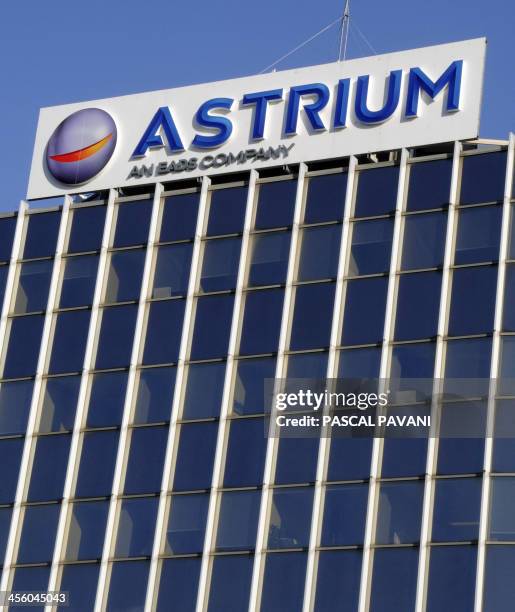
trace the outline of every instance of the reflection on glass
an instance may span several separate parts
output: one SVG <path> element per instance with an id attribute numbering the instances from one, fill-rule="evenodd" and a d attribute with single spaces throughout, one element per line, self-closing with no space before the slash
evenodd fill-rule
<path id="1" fill-rule="evenodd" d="M 104 298 L 104 302 L 109 303 L 114 303 L 135 300 L 139 298 L 145 255 L 145 250 L 129 250 L 111 253 L 109 263 L 107 280 Z"/>
<path id="2" fill-rule="evenodd" d="M 179 296 L 187 294 L 190 266 L 193 246 L 192 242 L 158 247 L 151 298 L 163 298 Z"/>
<path id="3" fill-rule="evenodd" d="M 203 549 L 209 498 L 209 494 L 203 493 L 188 495 L 173 495 L 170 500 L 170 511 L 165 538 L 164 553 L 172 555 L 195 553 L 201 553 Z"/>
<path id="4" fill-rule="evenodd" d="M 275 232 L 255 234 L 251 238 L 251 251 L 248 283 L 250 287 L 285 283 L 287 272 L 291 232 Z"/>
<path id="5" fill-rule="evenodd" d="M 390 267 L 390 258 L 393 228 L 393 219 L 382 219 L 378 220 L 356 222 L 352 224 L 352 242 L 348 275 L 353 276 L 387 272 Z"/>
<path id="6" fill-rule="evenodd" d="M 48 297 L 49 288 L 53 264 L 53 260 L 45 260 L 43 261 L 29 262 L 20 264 L 20 268 L 13 312 L 19 314 L 46 310 Z"/>
<path id="7" fill-rule="evenodd" d="M 232 289 L 236 288 L 241 242 L 241 238 L 228 238 L 224 239 L 211 240 L 204 242 L 204 250 L 201 277 L 200 280 L 200 289 L 204 292 L 218 291 Z"/>
<path id="8" fill-rule="evenodd" d="M 311 521 L 313 490 L 312 486 L 303 488 L 293 488 L 275 489 L 273 494 L 268 537 L 268 548 L 273 549 L 303 547 L 309 544 L 309 529 Z"/>
<path id="9" fill-rule="evenodd" d="M 213 363 L 208 363 L 192 364 L 188 367 L 186 391 L 184 401 L 182 416 L 183 419 L 191 419 L 212 417 L 216 416 L 220 413 L 225 374 L 225 362 L 217 362 Z"/>

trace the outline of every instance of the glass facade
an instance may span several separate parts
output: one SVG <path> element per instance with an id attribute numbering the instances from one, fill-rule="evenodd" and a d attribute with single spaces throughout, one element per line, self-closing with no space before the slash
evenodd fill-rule
<path id="1" fill-rule="evenodd" d="M 25 210 L 0 218 L 0 466 L 0 551 L 5 589 L 68 590 L 71 610 L 279 611 L 414 612 L 477 611 L 506 612 L 515 596 L 510 578 L 515 571 L 515 443 L 504 432 L 515 425 L 514 345 L 515 245 L 513 199 L 504 195 L 513 177 L 513 151 L 504 146 L 482 150 L 460 142 L 453 148 L 407 151 L 203 179 L 200 183 L 185 180 L 146 189 L 112 191 L 82 204 L 67 196 L 56 210 Z M 494 378 L 501 383 L 466 404 L 479 423 L 494 423 L 494 435 L 462 440 L 354 438 L 266 438 L 265 425 L 270 409 L 264 393 L 264 380 L 286 378 Z"/>

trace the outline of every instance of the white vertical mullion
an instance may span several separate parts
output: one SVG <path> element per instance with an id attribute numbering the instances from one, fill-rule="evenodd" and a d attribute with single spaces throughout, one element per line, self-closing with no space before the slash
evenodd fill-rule
<path id="1" fill-rule="evenodd" d="M 357 158 L 352 156 L 349 161 L 343 223 L 340 247 L 338 267 L 329 352 L 326 379 L 337 378 L 337 351 L 336 347 L 340 345 L 340 332 L 344 306 L 345 288 L 344 278 L 346 270 L 348 246 L 350 231 L 350 221 L 354 188 L 355 168 L 357 164 Z M 326 477 L 327 465 L 331 439 L 322 427 L 319 445 L 315 485 L 306 574 L 303 609 L 304 612 L 312 612 L 315 602 L 317 566 L 316 557 L 316 549 L 319 543 L 323 512 L 323 482 Z"/>
<path id="2" fill-rule="evenodd" d="M 431 416 L 433 421 L 428 440 L 426 464 L 426 476 L 424 487 L 419 558 L 415 612 L 424 612 L 426 605 L 429 566 L 431 530 L 433 514 L 434 477 L 436 472 L 438 448 L 437 432 L 439 413 L 439 396 L 441 392 L 441 382 L 445 374 L 445 344 L 444 339 L 447 332 L 451 276 L 451 266 L 453 261 L 454 247 L 454 238 L 457 219 L 456 207 L 458 203 L 461 143 L 457 140 L 454 144 L 454 149 L 446 232 L 445 249 L 442 276 L 435 355 L 434 375 L 431 406 Z"/>
<path id="3" fill-rule="evenodd" d="M 60 217 L 60 223 L 56 246 L 48 297 L 44 320 L 39 353 L 30 409 L 20 467 L 15 500 L 13 508 L 5 560 L 6 564 L 0 584 L 0 590 L 8 590 L 9 568 L 15 563 L 16 544 L 20 526 L 21 507 L 26 495 L 31 473 L 30 462 L 39 402 L 39 398 L 49 351 L 53 317 L 53 310 L 57 293 L 62 251 L 64 246 L 70 201 L 69 197 L 65 196 Z M 31 218 L 27 215 L 27 221 Z"/>
<path id="4" fill-rule="evenodd" d="M 8 317 L 10 307 L 14 295 L 16 274 L 17 261 L 21 258 L 21 251 L 23 244 L 23 232 L 26 212 L 29 207 L 25 201 L 21 201 L 16 222 L 8 274 L 5 289 L 0 321 L 0 347 L 6 352 L 6 345 Z M 7 544 L 2 578 L 0 582 L 0 590 L 6 590 L 8 575 L 13 553 L 14 540 L 16 533 L 14 528 L 17 524 L 19 520 L 19 508 L 14 507 L 11 519 L 11 527 Z"/>
<path id="5" fill-rule="evenodd" d="M 507 155 L 507 163 L 503 204 L 501 233 L 495 308 L 490 377 L 490 387 L 487 412 L 487 420 L 485 436 L 485 447 L 478 546 L 476 587 L 474 612 L 481 612 L 483 605 L 484 584 L 486 553 L 486 542 L 488 538 L 488 530 L 491 484 L 491 473 L 493 454 L 493 443 L 495 416 L 495 397 L 497 390 L 497 381 L 500 370 L 500 360 L 501 338 L 504 298 L 506 263 L 508 257 L 510 220 L 511 216 L 511 197 L 513 185 L 513 179 L 515 148 L 515 134 L 510 133 Z"/>
<path id="6" fill-rule="evenodd" d="M 408 149 L 402 149 L 399 170 L 399 177 L 392 242 L 391 257 L 385 313 L 385 319 L 379 377 L 379 386 L 383 386 L 389 374 L 389 361 L 390 343 L 393 338 L 395 321 L 397 272 L 400 250 L 402 211 L 404 206 Z M 383 438 L 375 437 L 373 442 L 366 523 L 363 549 L 362 568 L 358 612 L 367 612 L 369 605 L 371 580 L 373 571 L 373 557 L 372 550 L 376 521 L 379 487 L 378 481 L 383 449 Z"/>
<path id="7" fill-rule="evenodd" d="M 149 571 L 145 605 L 145 611 L 149 612 L 156 606 L 159 586 L 158 582 L 159 556 L 162 539 L 166 528 L 166 515 L 167 495 L 171 486 L 174 458 L 177 441 L 177 423 L 183 393 L 185 369 L 185 362 L 188 356 L 190 338 L 192 330 L 194 307 L 194 296 L 197 284 L 197 279 L 200 274 L 199 268 L 201 261 L 201 241 L 207 221 L 208 199 L 209 189 L 211 182 L 209 177 L 203 177 L 191 263 L 178 361 L 176 371 L 175 385 L 166 451 L 165 456 L 162 481 L 156 523 L 156 527 Z"/>
<path id="8" fill-rule="evenodd" d="M 144 325 L 146 304 L 149 290 L 152 263 L 153 249 L 158 228 L 159 208 L 163 186 L 159 182 L 155 187 L 151 217 L 142 280 L 131 355 L 127 381 L 127 385 L 114 474 L 112 492 L 109 505 L 104 544 L 99 572 L 94 612 L 100 612 L 105 606 L 107 599 L 109 559 L 115 538 L 115 532 L 118 498 L 123 492 L 125 473 L 125 465 L 128 451 L 127 442 L 129 435 L 129 426 L 136 376 L 136 370 L 141 350 L 141 346 L 144 341 Z"/>
<path id="9" fill-rule="evenodd" d="M 268 510 L 271 498 L 272 490 L 271 486 L 274 475 L 275 457 L 278 445 L 278 437 L 268 436 L 267 446 L 260 508 L 253 571 L 250 594 L 249 612 L 257 612 L 260 607 L 262 578 L 267 537 Z M 307 164 L 301 163 L 299 167 L 294 216 L 292 230 L 286 286 L 284 293 L 284 300 L 276 365 L 275 379 L 279 379 L 284 377 L 285 352 L 288 347 L 290 322 L 293 303 L 293 287 L 296 265 L 297 248 L 299 232 L 299 226 L 302 220 L 305 176 L 307 171 Z"/>
<path id="10" fill-rule="evenodd" d="M 228 350 L 222 400 L 213 470 L 211 490 L 206 526 L 206 531 L 200 575 L 196 611 L 202 612 L 207 605 L 209 589 L 209 572 L 210 554 L 215 544 L 215 527 L 217 503 L 219 495 L 218 488 L 223 485 L 224 462 L 224 447 L 229 424 L 228 415 L 230 411 L 231 385 L 236 364 L 234 357 L 238 349 L 239 332 L 243 313 L 242 305 L 243 299 L 243 290 L 246 279 L 247 260 L 255 199 L 256 182 L 258 175 L 257 171 L 251 170 L 249 184 L 243 235 L 241 244 L 240 259 Z"/>
<path id="11" fill-rule="evenodd" d="M 48 591 L 57 590 L 58 575 L 61 556 L 64 552 L 63 548 L 67 521 L 67 512 L 70 505 L 70 498 L 74 496 L 75 478 L 78 470 L 80 453 L 80 432 L 84 422 L 87 409 L 86 399 L 90 372 L 94 367 L 94 351 L 97 325 L 99 317 L 101 296 L 105 269 L 107 264 L 107 254 L 111 232 L 114 209 L 114 202 L 117 194 L 116 190 L 110 189 L 106 209 L 102 242 L 98 262 L 94 293 L 84 359 L 71 442 L 63 495 L 49 582 Z M 53 609 L 52 605 L 47 605 L 45 609 L 48 612 Z"/>

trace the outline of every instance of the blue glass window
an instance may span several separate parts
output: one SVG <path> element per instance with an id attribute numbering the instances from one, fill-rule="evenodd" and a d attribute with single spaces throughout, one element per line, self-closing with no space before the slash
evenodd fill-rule
<path id="1" fill-rule="evenodd" d="M 195 553 L 201 553 L 203 549 L 209 499 L 209 494 L 201 493 L 188 495 L 173 495 L 170 500 L 170 511 L 165 539 L 164 554 L 175 555 Z"/>
<path id="2" fill-rule="evenodd" d="M 292 324 L 290 344 L 290 350 L 305 350 L 316 348 L 328 347 L 330 343 L 331 326 L 335 288 L 335 283 L 323 283 L 321 284 L 310 284 L 297 287 L 295 293 L 295 305 Z"/>
<path id="3" fill-rule="evenodd" d="M 109 501 L 97 501 L 91 502 L 74 503 L 72 507 L 65 555 L 65 559 L 69 561 L 93 559 L 100 559 L 102 555 L 105 529 L 109 507 Z"/>
<path id="4" fill-rule="evenodd" d="M 504 194 L 506 167 L 506 151 L 498 152 L 463 157 L 460 202 L 462 204 L 469 204 L 498 201 L 502 201 Z"/>
<path id="5" fill-rule="evenodd" d="M 56 435 L 39 437 L 36 442 L 29 489 L 27 499 L 32 502 L 35 501 L 46 501 L 60 499 L 63 494 L 64 483 L 66 472 L 71 437 L 68 433 L 63 435 Z"/>
<path id="6" fill-rule="evenodd" d="M 397 482 L 381 483 L 377 523 L 376 542 L 381 544 L 417 543 L 420 538 L 420 533 L 424 487 L 423 481 L 407 481 L 405 482 Z"/>
<path id="7" fill-rule="evenodd" d="M 250 287 L 280 284 L 284 284 L 286 281 L 291 234 L 290 230 L 285 232 L 273 232 L 256 234 L 251 237 L 251 250 L 249 276 L 248 283 Z"/>
<path id="8" fill-rule="evenodd" d="M 16 216 L 0 217 L 0 261 L 9 261 L 11 258 L 11 253 L 16 225 L 17 218 Z"/>
<path id="9" fill-rule="evenodd" d="M 208 612 L 217 612 L 233 610 L 245 610 L 248 608 L 253 565 L 253 557 L 249 556 L 231 555 L 229 556 L 219 556 L 214 558 L 213 563 L 209 597 Z"/>
<path id="10" fill-rule="evenodd" d="M 3 304 L 4 297 L 7 278 L 9 272 L 9 268 L 8 265 L 0 265 L 0 304 Z"/>
<path id="11" fill-rule="evenodd" d="M 301 230 L 300 242 L 301 246 L 299 267 L 297 277 L 298 281 L 305 281 L 321 279 L 336 278 L 337 274 L 342 226 L 339 224 L 327 226 L 306 228 Z"/>
<path id="12" fill-rule="evenodd" d="M 75 493 L 77 497 L 94 497 L 110 495 L 111 491 L 119 436 L 118 431 L 85 432 L 82 442 L 82 449 Z M 103 466 L 100 471 L 97 466 Z"/>
<path id="13" fill-rule="evenodd" d="M 352 225 L 352 243 L 349 266 L 349 275 L 353 276 L 388 272 L 390 268 L 390 259 L 393 229 L 393 219 L 381 219 L 377 220 L 355 222 Z"/>
<path id="14" fill-rule="evenodd" d="M 235 378 L 234 382 L 233 411 L 237 414 L 243 415 L 248 414 L 260 414 L 269 411 L 269 406 L 265 405 L 264 386 L 266 379 L 272 379 L 275 377 L 276 361 L 272 356 L 267 358 L 251 359 L 243 359 L 237 361 Z"/>
<path id="15" fill-rule="evenodd" d="M 306 199 L 304 221 L 306 223 L 313 223 L 343 219 L 347 184 L 347 173 L 335 173 L 310 177 L 308 181 L 308 189 Z"/>
<path id="16" fill-rule="evenodd" d="M 507 264 L 506 268 L 503 315 L 503 331 L 515 331 L 515 309 L 509 306 L 515 303 L 515 264 Z"/>
<path id="17" fill-rule="evenodd" d="M 89 255 L 87 256 L 70 257 L 65 260 L 63 266 L 61 292 L 59 304 L 59 308 L 66 308 L 91 305 L 93 301 L 97 271 L 98 263 L 98 255 Z"/>
<path id="18" fill-rule="evenodd" d="M 55 211 L 57 212 L 39 213 L 29 215 L 27 219 L 28 226 L 27 228 L 24 248 L 22 258 L 27 259 L 40 257 L 51 256 L 55 254 L 57 239 L 61 216 L 61 211 Z"/>
<path id="19" fill-rule="evenodd" d="M 111 253 L 109 261 L 108 273 L 104 299 L 104 303 L 114 303 L 135 300 L 139 299 L 140 295 L 141 282 L 146 252 L 138 249 Z"/>
<path id="20" fill-rule="evenodd" d="M 373 168 L 361 171 L 356 175 L 357 181 L 356 200 L 354 213 L 355 217 L 363 217 L 387 214 L 395 210 L 396 206 L 399 172 L 399 166 L 384 166 L 386 167 Z"/>
<path id="21" fill-rule="evenodd" d="M 361 348 L 340 351 L 339 355 L 338 378 L 378 378 L 380 369 L 381 349 L 377 347 Z"/>
<path id="22" fill-rule="evenodd" d="M 440 421 L 437 470 L 439 474 L 479 473 L 483 470 L 484 456 L 484 435 L 485 431 L 487 406 L 485 401 L 471 401 L 457 402 L 453 401 L 442 405 L 440 412 Z M 457 381 L 457 389 L 464 389 L 463 381 Z"/>
<path id="23" fill-rule="evenodd" d="M 101 325 L 95 365 L 96 369 L 104 369 L 127 366 L 130 362 L 137 312 L 137 305 L 128 305 L 106 308 L 102 310 L 101 319 Z"/>
<path id="24" fill-rule="evenodd" d="M 227 353 L 234 300 L 234 295 L 215 295 L 198 298 L 196 302 L 195 324 L 190 357 L 195 360 L 224 357 Z"/>
<path id="25" fill-rule="evenodd" d="M 324 508 L 323 527 L 321 539 L 321 546 L 334 546 L 362 544 L 364 539 L 366 513 L 368 498 L 368 484 L 358 484 L 356 485 L 335 485 L 326 487 Z"/>
<path id="26" fill-rule="evenodd" d="M 79 372 L 83 369 L 85 351 L 88 333 L 90 318 L 90 310 L 79 310 L 75 311 L 63 312 L 56 315 L 52 349 L 48 371 L 51 374 L 60 374 L 70 372 Z"/>
<path id="27" fill-rule="evenodd" d="M 373 437 L 339 437 L 333 435 L 331 440 L 327 478 L 328 481 L 353 480 L 369 478 L 370 470 Z"/>
<path id="28" fill-rule="evenodd" d="M 149 568 L 149 562 L 145 561 L 126 561 L 124 562 L 114 562 L 112 566 L 106 612 L 127 612 L 130 610 L 141 610 L 144 608 Z"/>
<path id="29" fill-rule="evenodd" d="M 418 565 L 418 548 L 387 548 L 385 549 L 378 549 L 374 551 L 373 569 L 370 608 L 370 612 L 391 612 L 410 611 L 415 609 L 416 588 Z"/>
<path id="30" fill-rule="evenodd" d="M 190 193 L 186 194 L 174 195 L 166 197 L 163 205 L 162 222 L 159 241 L 163 242 L 194 238 L 195 234 L 199 201 L 199 193 Z"/>
<path id="31" fill-rule="evenodd" d="M 154 279 L 152 289 L 152 298 L 162 298 L 186 295 L 187 292 L 192 252 L 192 243 L 178 244 L 158 247 Z"/>
<path id="32" fill-rule="evenodd" d="M 301 488 L 284 488 L 274 489 L 273 494 L 268 537 L 268 548 L 273 549 L 304 547 L 308 545 L 312 512 L 313 488 L 308 486 Z"/>
<path id="33" fill-rule="evenodd" d="M 471 378 L 484 379 L 489 378 L 490 374 L 491 352 L 491 338 L 474 338 L 472 339 L 454 340 L 447 343 L 445 367 L 445 376 L 450 379 L 455 378 Z"/>
<path id="34" fill-rule="evenodd" d="M 410 215 L 404 218 L 404 229 L 403 248 L 401 270 L 408 270 L 438 267 L 443 265 L 446 233 L 447 217 L 447 212 L 437 212 L 421 215 Z"/>
<path id="35" fill-rule="evenodd" d="M 200 290 L 204 292 L 209 292 L 233 289 L 236 287 L 241 245 L 241 238 L 227 238 L 223 239 L 209 240 L 204 242 L 204 248 L 202 268 L 200 283 Z"/>
<path id="36" fill-rule="evenodd" d="M 131 430 L 130 449 L 126 472 L 124 490 L 125 494 L 134 494 L 159 492 L 161 488 L 162 473 L 168 435 L 168 427 L 145 427 Z"/>
<path id="37" fill-rule="evenodd" d="M 11 520 L 12 508 L 8 507 L 3 507 L 5 508 L 0 508 L 0 558 L 3 560 L 5 554 L 9 532 L 10 524 Z"/>
<path id="38" fill-rule="evenodd" d="M 325 350 L 324 352 L 304 353 L 293 354 L 288 356 L 288 364 L 287 377 L 294 379 L 325 379 L 327 372 L 327 362 L 328 354 Z"/>
<path id="39" fill-rule="evenodd" d="M 0 440 L 0 464 L 2 467 L 2 477 L 0 480 L 0 503 L 10 503 L 14 501 L 24 440 L 21 438 L 16 439 L 10 439 Z"/>
<path id="40" fill-rule="evenodd" d="M 122 499 L 118 527 L 115 549 L 114 553 L 117 558 L 125 558 L 143 556 L 150 556 L 152 552 L 153 540 L 157 510 L 158 498 L 154 497 L 148 498 L 138 498 Z"/>
<path id="41" fill-rule="evenodd" d="M 224 476 L 224 487 L 232 487 L 255 486 L 262 483 L 267 439 L 265 435 L 265 427 L 264 420 L 260 418 L 250 419 L 235 419 L 230 422 L 229 436 L 226 454 L 226 462 Z"/>
<path id="42" fill-rule="evenodd" d="M 11 588 L 15 591 L 33 591 L 46 592 L 51 568 L 48 567 L 17 567 L 14 572 L 14 576 Z M 9 612 L 24 612 L 27 604 L 18 606 L 14 605 L 9 606 Z M 33 612 L 44 612 L 44 606 L 33 606 Z"/>
<path id="43" fill-rule="evenodd" d="M 393 346 L 392 352 L 390 369 L 392 378 L 397 380 L 418 378 L 419 379 L 432 379 L 434 371 L 435 344 L 432 342 Z"/>
<path id="44" fill-rule="evenodd" d="M 288 437 L 286 436 L 280 439 L 276 463 L 275 478 L 275 484 L 285 484 L 315 482 L 317 464 L 319 440 L 318 437 L 308 437 L 304 438 L 296 437 Z"/>
<path id="45" fill-rule="evenodd" d="M 207 489 L 211 487 L 212 472 L 218 427 L 218 423 L 212 422 L 198 423 L 180 425 L 180 433 L 173 487 L 174 491 Z"/>
<path id="46" fill-rule="evenodd" d="M 502 210 L 501 206 L 489 206 L 485 207 L 477 207 L 466 209 L 460 209 L 458 217 L 458 225 L 456 243 L 455 264 L 467 264 L 494 261 L 499 260 L 499 250 Z"/>
<path id="47" fill-rule="evenodd" d="M 94 607 L 96 595 L 99 569 L 99 564 L 71 564 L 63 566 L 60 590 L 69 593 L 70 601 L 70 605 L 75 612 L 90 612 Z"/>
<path id="48" fill-rule="evenodd" d="M 199 557 L 188 558 L 166 559 L 162 561 L 161 572 L 161 577 L 159 585 L 159 594 L 157 604 L 157 612 L 169 612 L 170 608 L 170 602 L 173 601 L 176 608 L 182 612 L 195 612 L 196 606 L 198 582 L 199 578 L 201 561 Z"/>
<path id="49" fill-rule="evenodd" d="M 153 368 L 140 370 L 135 410 L 134 411 L 134 423 L 153 423 L 169 421 L 172 408 L 172 404 L 175 386 L 176 371 L 176 367 L 166 367 L 164 368 Z"/>
<path id="50" fill-rule="evenodd" d="M 3 374 L 3 378 L 14 378 L 35 375 L 39 353 L 39 348 L 43 327 L 44 319 L 44 315 L 36 315 L 11 319 L 8 324 L 8 341 L 5 358 Z"/>
<path id="51" fill-rule="evenodd" d="M 245 185 L 244 187 L 237 187 L 218 189 L 211 191 L 209 217 L 207 231 L 207 235 L 211 236 L 216 235 L 221 235 L 241 232 L 243 228 L 247 198 L 247 193 L 248 189 Z"/>
<path id="52" fill-rule="evenodd" d="M 475 579 L 476 575 L 477 551 L 476 547 L 468 546 L 435 546 L 431 548 L 430 558 L 427 612 L 468 612 L 474 608 Z"/>
<path id="53" fill-rule="evenodd" d="M 20 314 L 46 310 L 47 306 L 49 288 L 53 264 L 53 260 L 43 260 L 45 261 L 28 262 L 20 265 L 18 281 L 14 306 L 14 312 Z"/>
<path id="54" fill-rule="evenodd" d="M 352 345 L 382 342 L 384 327 L 384 321 L 388 283 L 388 277 L 378 277 L 376 278 L 352 280 L 347 282 L 343 324 L 342 345 Z"/>
<path id="55" fill-rule="evenodd" d="M 495 426 L 494 433 L 495 437 L 493 450 L 492 469 L 495 472 L 515 472 L 515 400 L 507 399 L 496 401 L 495 418 Z"/>
<path id="56" fill-rule="evenodd" d="M 275 611 L 288 612 L 297 612 L 302 609 L 302 604 L 304 596 L 304 589 L 299 585 L 304 585 L 305 579 L 307 554 L 300 552 L 284 553 L 268 554 L 266 557 L 261 605 L 261 612 Z"/>
<path id="57" fill-rule="evenodd" d="M 442 479 L 436 481 L 433 518 L 432 541 L 437 542 L 453 542 L 474 540 L 478 539 L 481 490 L 481 478 L 461 478 L 459 479 Z"/>
<path id="58" fill-rule="evenodd" d="M 26 506 L 24 510 L 23 523 L 17 557 L 17 563 L 27 563 L 50 562 L 52 559 L 60 508 L 60 504 L 46 504 L 44 505 Z"/>
<path id="59" fill-rule="evenodd" d="M 513 569 L 515 566 L 515 546 L 507 546 L 495 545 L 493 546 L 487 546 L 485 575 L 484 598 L 484 612 L 504 612 L 507 602 L 515 600 L 515 582 L 513 579 Z"/>
<path id="60" fill-rule="evenodd" d="M 33 384 L 33 380 L 23 380 L 25 381 L 8 382 L 0 384 L 0 436 L 8 435 L 21 434 L 25 432 L 30 406 L 32 396 Z"/>
<path id="61" fill-rule="evenodd" d="M 181 299 L 177 300 L 168 300 L 151 303 L 149 307 L 148 319 L 143 358 L 143 363 L 147 365 L 176 362 L 178 360 L 185 304 L 185 300 Z"/>
<path id="62" fill-rule="evenodd" d="M 515 478 L 511 477 L 496 477 L 492 479 L 492 494 L 490 510 L 489 540 L 498 541 L 515 541 L 515 518 L 512 511 L 515 498 Z"/>
<path id="63" fill-rule="evenodd" d="M 284 180 L 264 183 L 259 186 L 259 191 L 255 223 L 255 229 L 265 229 L 292 226 L 294 210 L 297 188 L 297 181 L 293 180 Z"/>
<path id="64" fill-rule="evenodd" d="M 409 182 L 407 198 L 407 211 L 418 211 L 444 207 L 449 204 L 452 169 L 452 158 L 415 163 L 409 165 Z"/>
<path id="65" fill-rule="evenodd" d="M 123 371 L 100 373 L 92 375 L 87 416 L 87 427 L 102 427 L 120 425 L 122 416 L 125 398 L 125 393 L 127 381 L 127 372 Z"/>
<path id="66" fill-rule="evenodd" d="M 388 437 L 384 439 L 383 446 L 383 455 L 381 469 L 381 474 L 383 478 L 394 477 L 420 476 L 426 473 L 427 437 L 423 437 L 422 433 L 415 433 L 414 437 L 410 438 L 406 436 L 398 437 Z M 390 409 L 390 413 L 400 416 L 421 416 L 430 413 L 429 407 L 425 405 L 416 405 Z"/>
<path id="67" fill-rule="evenodd" d="M 113 244 L 114 247 L 121 247 L 146 244 L 148 240 L 148 235 L 153 202 L 151 198 L 146 200 L 122 203 L 117 206 L 117 210 L 116 229 Z"/>
<path id="68" fill-rule="evenodd" d="M 255 546 L 261 496 L 261 490 L 253 490 L 251 491 L 239 491 L 223 492 L 221 497 L 219 513 L 219 521 L 217 533 L 216 546 L 216 551 L 252 550 Z"/>
<path id="69" fill-rule="evenodd" d="M 276 352 L 278 347 L 284 292 L 283 288 L 248 292 L 245 298 L 245 308 L 240 347 L 240 355 L 262 354 Z"/>
<path id="70" fill-rule="evenodd" d="M 314 612 L 332 612 L 336 609 L 340 612 L 355 612 L 358 608 L 362 558 L 362 551 L 347 550 L 343 551 L 323 551 L 319 553 L 317 579 L 316 596 Z"/>
<path id="71" fill-rule="evenodd" d="M 221 406 L 225 374 L 225 362 L 209 363 L 191 364 L 188 368 L 187 384 L 182 415 L 182 419 L 192 419 L 214 417 L 219 415 Z"/>
<path id="72" fill-rule="evenodd" d="M 72 253 L 83 252 L 99 250 L 101 246 L 106 212 L 106 206 L 91 206 L 87 207 L 74 209 L 72 213 L 72 222 L 67 252 Z"/>
<path id="73" fill-rule="evenodd" d="M 409 340 L 435 337 L 437 333 L 442 276 L 440 272 L 424 272 L 420 273 L 404 274 L 399 277 L 395 331 L 395 340 Z"/>

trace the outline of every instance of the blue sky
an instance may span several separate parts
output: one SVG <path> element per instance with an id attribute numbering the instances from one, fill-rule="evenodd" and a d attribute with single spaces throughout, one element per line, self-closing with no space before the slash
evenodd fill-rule
<path id="1" fill-rule="evenodd" d="M 1 113 L 0 183 L 2 187 L 0 210 L 13 210 L 25 195 L 39 107 L 242 76 L 258 72 L 337 17 L 342 12 L 343 0 L 262 0 L 255 2 L 228 0 L 219 3 L 203 0 L 195 2 L 123 0 L 91 0 L 79 3 L 61 0 L 30 0 L 26 2 L 9 2 L 3 7 L 0 25 L 0 52 L 2 59 Z M 371 51 L 359 33 L 361 31 L 377 54 L 483 36 L 488 38 L 487 62 L 481 128 L 482 137 L 506 138 L 509 131 L 515 129 L 515 80 L 513 76 L 514 55 L 512 34 L 515 26 L 515 3 L 508 0 L 431 0 L 367 0 L 351 0 L 351 16 L 358 28 L 352 26 L 347 54 L 349 58 L 370 55 Z M 338 28 L 334 27 L 279 65 L 278 69 L 335 61 L 338 53 Z"/>

